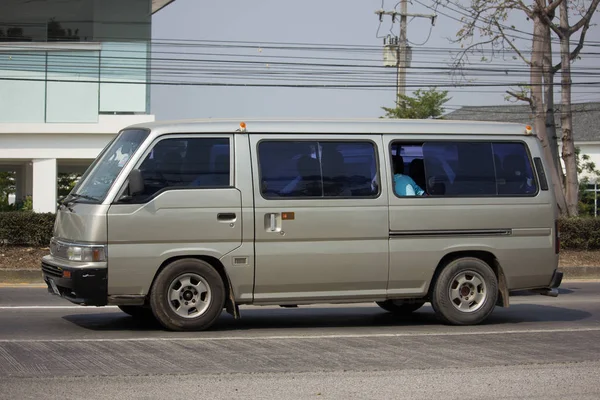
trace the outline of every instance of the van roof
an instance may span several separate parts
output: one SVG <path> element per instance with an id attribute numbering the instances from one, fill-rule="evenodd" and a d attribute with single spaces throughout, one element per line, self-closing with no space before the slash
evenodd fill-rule
<path id="1" fill-rule="evenodd" d="M 433 134 L 492 135 L 528 135 L 526 125 L 517 123 L 449 120 L 435 119 L 332 119 L 262 119 L 240 118 L 238 119 L 202 119 L 152 122 L 133 125 L 127 128 L 145 128 L 162 133 L 170 132 L 175 133 L 232 133 L 238 131 L 242 122 L 246 124 L 246 133 L 300 133 L 317 134 L 321 133 L 330 134 Z"/>

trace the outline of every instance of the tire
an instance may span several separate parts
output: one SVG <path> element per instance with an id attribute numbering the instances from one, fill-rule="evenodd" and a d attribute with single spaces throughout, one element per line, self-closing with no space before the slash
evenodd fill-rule
<path id="1" fill-rule="evenodd" d="M 415 311 L 421 308 L 425 303 L 424 301 L 419 301 L 413 300 L 409 301 L 397 300 L 386 300 L 375 303 L 383 309 L 395 315 L 402 316 L 410 315 Z"/>
<path id="2" fill-rule="evenodd" d="M 438 317 L 446 323 L 453 325 L 475 325 L 484 321 L 494 310 L 498 296 L 498 281 L 496 275 L 488 264 L 477 258 L 459 258 L 448 263 L 442 270 L 435 283 L 431 296 L 431 304 Z"/>
<path id="3" fill-rule="evenodd" d="M 169 330 L 178 331 L 195 331 L 204 330 L 210 327 L 220 315 L 224 307 L 225 299 L 225 288 L 221 276 L 211 265 L 203 261 L 195 259 L 182 259 L 172 263 L 162 270 L 153 283 L 150 295 L 150 305 L 155 317 L 163 327 Z"/>
<path id="4" fill-rule="evenodd" d="M 151 320 L 155 319 L 155 318 L 151 309 L 143 306 L 120 305 L 118 306 L 120 310 L 134 318 L 142 320 Z"/>

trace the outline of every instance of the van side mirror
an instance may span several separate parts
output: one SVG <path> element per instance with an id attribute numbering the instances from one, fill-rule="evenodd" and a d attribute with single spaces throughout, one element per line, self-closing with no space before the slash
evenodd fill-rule
<path id="1" fill-rule="evenodd" d="M 128 187 L 129 191 L 129 196 L 134 196 L 138 194 L 143 193 L 144 189 L 144 181 L 140 169 L 133 169 L 130 173 L 128 177 L 129 183 Z"/>

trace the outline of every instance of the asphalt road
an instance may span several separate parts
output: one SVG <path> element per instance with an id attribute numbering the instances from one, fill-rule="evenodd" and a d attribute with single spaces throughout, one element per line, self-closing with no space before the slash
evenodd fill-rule
<path id="1" fill-rule="evenodd" d="M 512 297 L 510 309 L 497 308 L 486 324 L 473 327 L 451 327 L 439 323 L 428 305 L 406 320 L 399 320 L 372 304 L 302 307 L 295 309 L 243 307 L 241 320 L 236 321 L 226 314 L 208 332 L 180 333 L 163 331 L 155 322 L 140 323 L 115 308 L 83 308 L 50 295 L 42 288 L 0 288 L 0 399 L 55 398 L 144 398 L 179 399 L 190 395 L 212 399 L 251 398 L 289 399 L 326 398 L 477 398 L 600 398 L 600 283 L 588 282 L 564 282 L 558 299 L 536 295 Z"/>

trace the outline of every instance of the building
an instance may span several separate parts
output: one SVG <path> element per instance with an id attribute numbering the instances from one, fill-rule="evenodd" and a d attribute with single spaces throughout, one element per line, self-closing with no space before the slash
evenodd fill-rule
<path id="1" fill-rule="evenodd" d="M 57 173 L 83 172 L 118 131 L 127 125 L 155 120 L 150 113 L 150 47 L 152 15 L 174 0 L 2 0 L 0 6 L 0 170 L 16 172 L 16 201 L 32 196 L 34 212 L 55 212 L 57 196 Z"/>
<path id="2" fill-rule="evenodd" d="M 577 103 L 572 105 L 573 115 L 573 134 L 575 146 L 579 148 L 581 154 L 585 154 L 589 156 L 591 161 L 595 163 L 596 167 L 600 170 L 600 102 L 588 102 L 586 103 Z M 482 106 L 471 106 L 463 107 L 458 110 L 444 115 L 444 119 L 459 120 L 473 120 L 514 122 L 533 125 L 533 117 L 529 105 L 522 105 Z M 555 122 L 557 130 L 557 135 L 561 135 L 560 105 L 556 105 Z"/>

